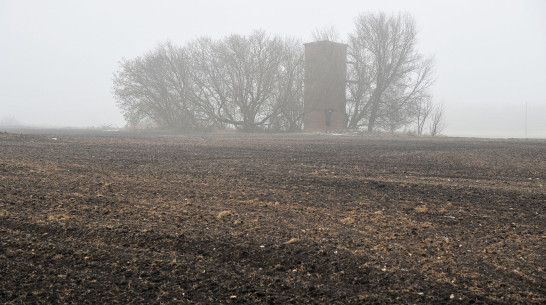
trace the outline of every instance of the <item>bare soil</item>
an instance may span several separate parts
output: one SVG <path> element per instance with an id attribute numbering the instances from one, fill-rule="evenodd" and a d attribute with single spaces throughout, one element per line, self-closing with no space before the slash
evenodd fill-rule
<path id="1" fill-rule="evenodd" d="M 29 135 L 0 133 L 0 304 L 77 304 L 260 303 L 283 304 L 296 303 L 339 304 L 385 303 L 546 304 L 546 140 L 499 140 L 355 137 L 310 135 L 160 135 L 134 136 L 115 133 L 104 135 Z"/>

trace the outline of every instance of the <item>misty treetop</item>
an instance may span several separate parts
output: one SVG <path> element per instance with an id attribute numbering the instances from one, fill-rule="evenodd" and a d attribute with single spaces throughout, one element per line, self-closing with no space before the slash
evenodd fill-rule
<path id="1" fill-rule="evenodd" d="M 160 44 L 154 50 L 134 59 L 123 59 L 114 75 L 114 96 L 129 126 L 137 126 L 150 123 L 157 127 L 190 131 L 232 127 L 245 131 L 301 131 L 303 122 L 304 110 L 303 104 L 304 50 L 301 40 L 270 35 L 262 31 L 255 31 L 246 36 L 233 34 L 222 39 L 200 38 L 183 46 L 176 46 L 171 43 Z M 394 131 L 403 127 L 416 126 L 417 133 L 421 134 L 428 118 L 432 117 L 433 107 L 430 92 L 433 63 L 432 58 L 426 58 L 416 50 L 417 32 L 414 19 L 406 14 L 394 14 L 376 13 L 360 15 L 355 19 L 355 31 L 348 35 L 347 82 L 347 128 L 354 130 L 365 128 L 369 131 L 380 130 Z M 339 36 L 332 27 L 313 33 L 316 40 L 338 40 Z M 441 130 L 443 122 L 439 121 L 430 129 L 436 136 Z"/>

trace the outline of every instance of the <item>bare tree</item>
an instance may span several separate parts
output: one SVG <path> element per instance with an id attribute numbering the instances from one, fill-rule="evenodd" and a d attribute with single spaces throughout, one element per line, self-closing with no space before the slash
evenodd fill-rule
<path id="1" fill-rule="evenodd" d="M 286 131 L 293 132 L 300 131 L 302 127 L 304 110 L 303 99 L 303 79 L 304 73 L 303 69 L 304 57 L 303 46 L 300 40 L 288 38 L 283 41 L 283 54 L 276 88 L 274 94 L 274 98 L 278 106 L 279 110 L 277 115 L 271 117 L 271 129 L 275 131 Z"/>
<path id="2" fill-rule="evenodd" d="M 433 110 L 433 105 L 431 99 L 427 97 L 423 97 L 423 98 L 419 100 L 417 107 L 416 121 L 417 125 L 417 132 L 418 136 L 423 134 L 424 127 Z"/>
<path id="3" fill-rule="evenodd" d="M 132 60 L 123 59 L 120 63 L 118 72 L 114 73 L 113 82 L 113 93 L 124 116 L 129 125 L 138 125 L 144 121 L 151 121 L 160 127 L 183 129 L 188 130 L 197 128 L 200 124 L 187 97 L 187 80 L 188 74 L 186 56 L 183 49 L 175 46 L 170 43 L 159 44 L 155 50 Z"/>
<path id="4" fill-rule="evenodd" d="M 414 20 L 408 15 L 401 14 L 388 16 L 384 13 L 360 15 L 356 20 L 356 31 L 349 36 L 349 48 L 348 57 L 349 67 L 348 102 L 347 109 L 349 117 L 348 128 L 355 129 L 365 125 L 368 131 L 373 131 L 377 126 L 389 129 L 395 129 L 408 124 L 414 119 L 417 102 L 428 95 L 428 90 L 432 82 L 432 73 L 433 61 L 429 58 L 425 58 L 415 50 L 416 38 L 417 33 Z"/>
<path id="5" fill-rule="evenodd" d="M 432 113 L 430 128 L 430 132 L 431 136 L 438 136 L 445 128 L 446 127 L 444 110 L 445 110 L 443 104 L 439 104 L 434 107 L 434 111 Z"/>
<path id="6" fill-rule="evenodd" d="M 291 95 L 297 88 L 298 59 L 293 63 L 290 56 L 299 54 L 288 52 L 289 48 L 279 37 L 272 37 L 261 31 L 256 31 L 247 37 L 238 35 L 232 35 L 220 41 L 214 41 L 206 38 L 200 39 L 188 46 L 192 57 L 192 66 L 190 70 L 192 86 L 192 98 L 197 106 L 213 120 L 222 124 L 228 124 L 245 131 L 251 131 L 268 126 L 272 119 L 288 111 L 288 104 L 299 98 Z"/>
<path id="7" fill-rule="evenodd" d="M 316 29 L 315 30 L 312 34 L 312 37 L 314 41 L 324 41 L 341 42 L 341 37 L 339 33 L 336 28 L 332 25 L 331 25 Z"/>
<path id="8" fill-rule="evenodd" d="M 261 31 L 256 31 L 248 36 L 232 35 L 217 41 L 206 38 L 201 38 L 183 48 L 175 46 L 170 43 L 161 44 L 153 51 L 131 60 L 122 59 L 118 70 L 114 75 L 114 96 L 129 125 L 152 125 L 163 127 L 189 130 L 204 129 L 212 126 L 225 127 L 230 125 L 245 131 L 261 130 L 296 131 L 301 130 L 303 111 L 303 48 L 301 42 L 295 39 L 272 37 Z"/>

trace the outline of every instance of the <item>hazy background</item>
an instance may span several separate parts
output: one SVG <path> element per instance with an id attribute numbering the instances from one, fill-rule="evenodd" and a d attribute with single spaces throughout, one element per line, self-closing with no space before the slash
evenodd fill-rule
<path id="1" fill-rule="evenodd" d="M 380 10 L 387 12 L 408 12 L 415 18 L 418 28 L 419 49 L 423 54 L 435 56 L 435 83 L 432 90 L 436 100 L 445 103 L 447 127 L 443 133 L 452 136 L 525 137 L 525 107 L 528 106 L 527 137 L 546 137 L 546 0 L 506 1 L 495 0 L 485 1 L 325 1 L 319 0 L 305 1 L 285 0 L 267 1 L 223 0 L 179 1 L 44 1 L 0 0 L 0 125 L 15 124 L 48 127 L 87 127 L 112 125 L 123 128 L 125 122 L 111 94 L 112 76 L 121 58 L 133 58 L 155 48 L 157 43 L 169 40 L 180 45 L 201 36 L 221 37 L 233 33 L 248 34 L 254 29 L 265 29 L 268 33 L 301 38 L 305 42 L 310 40 L 314 29 L 333 24 L 343 37 L 354 29 L 353 20 L 359 13 Z"/>

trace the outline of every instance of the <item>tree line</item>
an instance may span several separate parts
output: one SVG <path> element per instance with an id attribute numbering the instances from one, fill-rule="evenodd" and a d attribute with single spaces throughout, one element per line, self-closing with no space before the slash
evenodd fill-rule
<path id="1" fill-rule="evenodd" d="M 177 46 L 169 42 L 160 44 L 154 50 L 136 58 L 121 60 L 113 78 L 113 95 L 129 126 L 151 125 L 157 127 L 190 131 L 203 131 L 230 127 L 245 131 L 297 132 L 303 128 L 303 77 L 304 51 L 302 42 L 298 39 L 281 37 L 257 30 L 246 36 L 235 34 L 216 40 L 205 37 L 197 39 L 182 46 Z M 370 13 L 362 14 L 355 19 L 355 30 L 348 35 L 347 79 L 347 129 L 375 131 L 379 130 L 394 131 L 404 128 L 411 129 L 421 135 L 428 125 L 432 135 L 438 135 L 444 126 L 443 108 L 433 105 L 430 89 L 433 82 L 433 59 L 422 55 L 416 48 L 417 36 L 415 21 L 409 14 Z M 314 33 L 314 39 L 342 42 L 333 28 L 325 28 Z"/>

